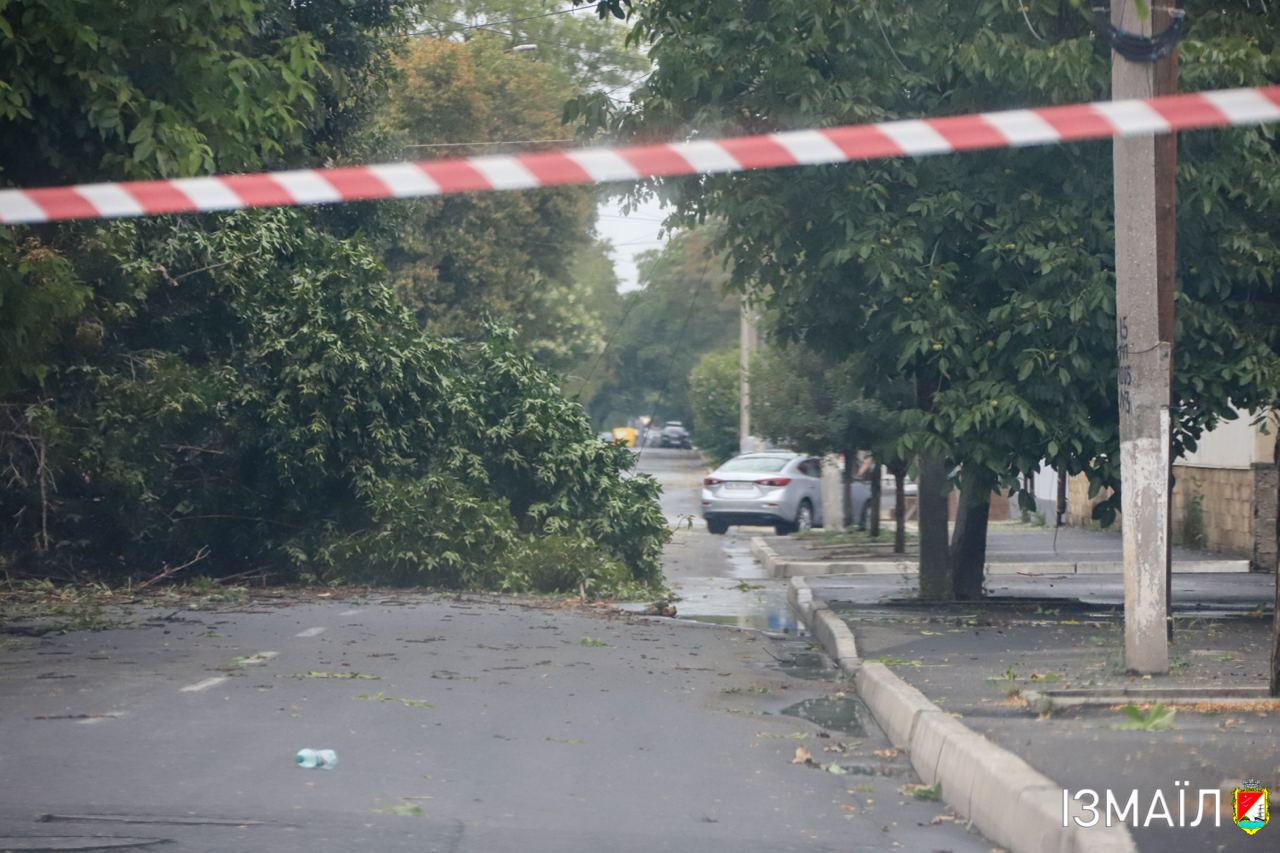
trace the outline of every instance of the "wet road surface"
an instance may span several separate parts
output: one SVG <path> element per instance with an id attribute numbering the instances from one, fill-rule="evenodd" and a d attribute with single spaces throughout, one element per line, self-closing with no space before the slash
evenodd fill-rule
<path id="1" fill-rule="evenodd" d="M 131 611 L 124 625 L 106 630 L 0 640 L 0 850 L 163 849 L 177 851 L 507 851 L 748 853 L 770 851 L 986 851 L 990 845 L 954 822 L 940 804 L 913 796 L 907 758 L 893 750 L 805 639 L 790 635 L 485 597 L 384 592 L 339 600 L 279 599 Z M 684 532 L 670 551 L 670 574 L 686 596 L 680 607 L 770 623 L 766 591 L 729 589 L 751 571 L 737 550 L 746 539 Z M 644 459 L 672 481 L 700 477 L 696 456 L 674 453 Z M 333 748 L 340 764 L 332 771 L 298 769 L 292 758 L 300 747 Z M 691 499 L 670 488 L 673 515 Z"/>

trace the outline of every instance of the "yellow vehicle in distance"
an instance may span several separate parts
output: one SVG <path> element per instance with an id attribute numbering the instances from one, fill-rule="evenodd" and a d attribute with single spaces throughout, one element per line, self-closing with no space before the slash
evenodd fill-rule
<path id="1" fill-rule="evenodd" d="M 637 430 L 630 427 L 616 427 L 611 430 L 614 437 L 614 443 L 631 448 L 636 447 L 637 437 Z"/>

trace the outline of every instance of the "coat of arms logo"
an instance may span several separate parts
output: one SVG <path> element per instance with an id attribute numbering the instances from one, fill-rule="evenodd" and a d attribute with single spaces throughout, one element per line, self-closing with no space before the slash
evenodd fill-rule
<path id="1" fill-rule="evenodd" d="M 1240 829 L 1251 835 L 1256 834 L 1269 823 L 1269 790 L 1256 780 L 1248 780 L 1234 790 L 1233 820 Z"/>

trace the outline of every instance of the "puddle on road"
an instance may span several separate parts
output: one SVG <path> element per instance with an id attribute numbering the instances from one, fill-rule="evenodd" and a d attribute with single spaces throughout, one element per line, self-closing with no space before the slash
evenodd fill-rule
<path id="1" fill-rule="evenodd" d="M 794 651 L 782 657 L 777 658 L 777 663 L 771 667 L 788 676 L 811 680 L 824 680 L 832 677 L 838 673 L 824 653 L 808 649 Z"/>
<path id="2" fill-rule="evenodd" d="M 722 549 L 724 555 L 730 565 L 731 577 L 743 579 L 757 579 L 770 577 L 763 567 L 759 564 L 751 553 L 749 546 L 744 542 L 740 543 L 735 539 L 728 539 Z"/>
<path id="3" fill-rule="evenodd" d="M 825 729 L 859 737 L 866 736 L 865 726 L 862 720 L 858 701 L 848 697 L 824 696 L 804 700 L 781 710 L 781 714 L 807 720 Z"/>
<path id="4" fill-rule="evenodd" d="M 744 580 L 722 577 L 686 577 L 672 582 L 672 587 L 679 597 L 676 603 L 679 618 L 708 623 L 761 630 L 781 634 L 796 634 L 797 622 L 788 602 L 784 582 L 774 579 L 759 578 Z"/>

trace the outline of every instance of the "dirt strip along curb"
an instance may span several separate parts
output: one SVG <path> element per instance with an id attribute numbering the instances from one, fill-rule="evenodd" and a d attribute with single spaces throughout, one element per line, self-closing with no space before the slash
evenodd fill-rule
<path id="1" fill-rule="evenodd" d="M 1025 760 L 966 727 L 958 716 L 947 713 L 883 664 L 860 659 L 852 630 L 811 589 L 803 577 L 791 577 L 788 583 L 788 600 L 802 622 L 845 673 L 853 678 L 856 691 L 895 747 L 906 750 L 914 770 L 926 785 L 940 785 L 942 800 L 991 840 L 1014 853 L 1131 853 L 1137 849 L 1126 826 L 1063 826 L 1062 787 L 1030 766 Z M 773 550 L 757 538 L 751 550 L 758 555 L 756 541 L 766 553 Z"/>

